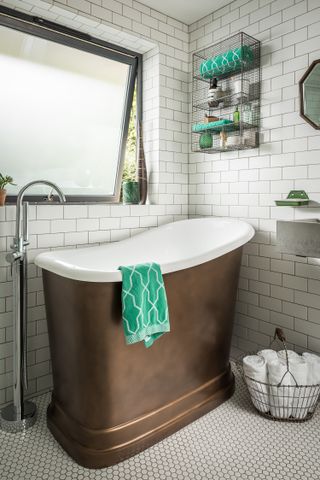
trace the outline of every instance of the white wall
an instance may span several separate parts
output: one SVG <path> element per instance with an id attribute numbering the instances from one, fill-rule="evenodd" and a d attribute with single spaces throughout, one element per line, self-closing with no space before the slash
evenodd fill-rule
<path id="1" fill-rule="evenodd" d="M 237 217 L 249 221 L 257 230 L 256 236 L 244 249 L 243 261 L 239 288 L 234 341 L 234 345 L 244 350 L 255 350 L 258 345 L 267 346 L 276 326 L 284 327 L 289 342 L 298 350 L 309 349 L 320 353 L 320 265 L 318 260 L 298 258 L 293 256 L 279 254 L 275 242 L 276 220 L 310 217 L 319 217 L 320 209 L 317 205 L 313 208 L 275 207 L 274 199 L 286 197 L 291 189 L 305 189 L 313 201 L 320 202 L 320 133 L 305 122 L 299 115 L 298 81 L 312 61 L 320 57 L 320 0 L 250 0 L 237 0 L 190 26 L 190 51 L 196 51 L 242 30 L 262 41 L 262 122 L 261 145 L 259 149 L 210 155 L 201 154 L 190 154 L 189 214 L 194 215 L 211 215 Z"/>
<path id="2" fill-rule="evenodd" d="M 147 228 L 187 217 L 188 204 L 188 87 L 189 75 L 187 26 L 132 0 L 114 1 L 63 0 L 59 2 L 35 0 L 0 0 L 0 4 L 46 18 L 129 48 L 144 54 L 143 86 L 144 141 L 149 174 L 149 199 L 152 205 L 140 206 L 102 205 L 32 206 L 30 210 L 30 262 L 38 252 L 49 249 L 113 241 L 130 236 Z M 12 286 L 10 270 L 5 258 L 14 233 L 15 207 L 0 208 L 0 405 L 10 401 L 12 396 Z M 29 396 L 46 390 L 51 387 L 50 360 L 42 287 L 41 272 L 31 263 L 29 270 L 29 330 L 28 359 L 30 383 Z"/>
<path id="3" fill-rule="evenodd" d="M 12 6 L 81 30 L 144 53 L 144 92 L 145 144 L 150 175 L 151 205 L 126 207 L 113 205 L 49 206 L 31 207 L 31 259 L 37 252 L 51 248 L 118 240 L 149 227 L 191 215 L 214 215 L 244 218 L 255 226 L 257 233 L 253 241 L 245 247 L 237 307 L 234 345 L 242 349 L 253 350 L 259 345 L 267 345 L 276 325 L 284 327 L 289 341 L 298 349 L 310 349 L 320 353 L 320 267 L 317 262 L 279 254 L 276 249 L 274 233 L 276 218 L 298 218 L 302 216 L 319 216 L 320 208 L 296 209 L 275 207 L 273 199 L 286 196 L 291 188 L 305 188 L 313 200 L 320 202 L 320 135 L 298 116 L 298 80 L 312 60 L 320 57 L 320 0 L 299 1 L 289 0 L 238 0 L 188 27 L 133 0 L 63 0 L 59 2 L 34 0 L 0 0 L 1 4 Z M 262 141 L 259 149 L 210 155 L 189 154 L 189 132 L 188 113 L 191 101 L 190 90 L 191 82 L 189 53 L 239 31 L 244 31 L 262 40 Z M 7 207 L 0 212 L 0 404 L 10 401 L 12 389 L 12 291 L 10 272 L 4 257 L 13 236 L 14 207 Z M 29 351 L 30 395 L 48 390 L 51 384 L 49 352 L 40 272 L 30 265 Z M 188 201 L 188 173 L 189 177 L 189 206 Z"/>

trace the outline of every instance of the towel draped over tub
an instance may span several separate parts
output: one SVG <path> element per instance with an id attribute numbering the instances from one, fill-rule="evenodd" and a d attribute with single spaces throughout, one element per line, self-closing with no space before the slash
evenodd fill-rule
<path id="1" fill-rule="evenodd" d="M 147 348 L 151 346 L 155 340 L 170 330 L 167 298 L 161 270 L 159 265 L 155 263 L 147 263 L 130 266 L 123 266 L 119 267 L 122 274 L 122 315 L 125 338 L 127 344 L 131 344 L 143 341 Z"/>

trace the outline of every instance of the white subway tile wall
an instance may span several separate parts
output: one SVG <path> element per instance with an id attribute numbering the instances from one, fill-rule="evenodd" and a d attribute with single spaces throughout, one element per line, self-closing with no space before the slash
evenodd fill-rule
<path id="1" fill-rule="evenodd" d="M 229 152 L 211 155 L 189 154 L 190 183 L 189 188 L 189 216 L 210 215 L 236 217 L 247 221 L 255 227 L 257 234 L 244 249 L 238 295 L 233 342 L 235 346 L 242 350 L 254 351 L 261 346 L 267 346 L 272 338 L 275 326 L 284 327 L 289 342 L 298 351 L 308 349 L 320 353 L 320 261 L 279 254 L 275 239 L 276 220 L 320 217 L 320 208 L 315 204 L 314 208 L 283 208 L 275 206 L 274 199 L 285 198 L 291 189 L 305 189 L 314 202 L 320 202 L 320 134 L 303 120 L 299 115 L 298 81 L 313 60 L 320 57 L 320 1 L 273 0 L 236 0 L 226 6 L 190 26 L 190 53 L 241 30 L 259 39 L 262 43 L 262 68 L 261 147 L 251 151 Z"/>
<path id="2" fill-rule="evenodd" d="M 51 385 L 50 360 L 41 272 L 33 263 L 34 257 L 42 251 L 58 247 L 64 247 L 85 246 L 104 242 L 117 241 L 144 231 L 148 228 L 187 217 L 181 214 L 182 205 L 156 205 L 134 206 L 110 205 L 88 205 L 44 206 L 31 206 L 31 215 L 34 220 L 30 221 L 30 246 L 28 252 L 30 264 L 28 274 L 28 350 L 29 396 L 48 389 Z M 12 394 L 12 287 L 11 272 L 5 258 L 10 246 L 14 229 L 13 217 L 15 212 L 15 206 L 7 206 L 1 209 L 0 236 L 0 404 L 10 401 Z"/>
<path id="3" fill-rule="evenodd" d="M 37 253 L 53 248 L 80 246 L 120 240 L 143 231 L 151 227 L 186 218 L 188 213 L 188 134 L 189 130 L 188 103 L 189 62 L 188 57 L 188 27 L 182 23 L 165 16 L 135 1 L 96 0 L 91 2 L 83 0 L 44 1 L 40 0 L 0 0 L 0 4 L 34 15 L 40 16 L 88 33 L 94 36 L 140 52 L 144 54 L 143 86 L 144 106 L 144 141 L 149 177 L 149 195 L 150 205 L 142 206 L 100 205 L 48 205 L 30 206 L 30 247 L 28 333 L 28 346 L 29 396 L 48 390 L 51 386 L 50 361 L 41 274 L 32 262 Z M 10 269 L 5 258 L 14 234 L 15 207 L 8 206 L 0 210 L 0 405 L 10 402 L 12 395 L 12 288 Z"/>
<path id="4" fill-rule="evenodd" d="M 236 0 L 189 26 L 153 10 L 134 0 L 20 0 L 0 0 L 0 4 L 56 21 L 144 54 L 144 120 L 145 146 L 148 166 L 151 205 L 138 206 L 103 205 L 31 206 L 30 229 L 31 234 L 29 284 L 29 351 L 28 358 L 30 381 L 29 396 L 51 388 L 50 359 L 40 270 L 34 267 L 32 260 L 37 253 L 50 248 L 79 246 L 119 240 L 156 225 L 192 216 L 216 215 L 241 218 L 252 223 L 257 232 L 252 242 L 245 246 L 241 271 L 233 343 L 241 350 L 253 350 L 270 342 L 276 325 L 285 328 L 289 344 L 298 350 L 308 349 L 320 353 L 320 261 L 279 254 L 275 240 L 275 225 L 278 218 L 301 218 L 319 216 L 319 208 L 298 209 L 274 207 L 274 198 L 284 198 L 291 188 L 306 189 L 313 201 L 320 202 L 320 150 L 319 133 L 304 122 L 299 115 L 298 81 L 309 64 L 320 55 L 320 6 L 318 0 Z M 191 53 L 241 30 L 262 41 L 262 121 L 261 144 L 259 149 L 210 155 L 189 153 L 189 115 L 191 100 Z M 12 290 L 9 268 L 5 259 L 14 230 L 15 207 L 8 206 L 0 211 L 0 405 L 12 400 Z"/>

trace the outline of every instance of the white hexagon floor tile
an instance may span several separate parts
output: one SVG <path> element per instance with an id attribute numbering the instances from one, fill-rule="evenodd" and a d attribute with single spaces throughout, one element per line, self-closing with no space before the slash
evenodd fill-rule
<path id="1" fill-rule="evenodd" d="M 79 466 L 65 453 L 46 428 L 46 408 L 50 398 L 49 394 L 40 396 L 35 399 L 38 406 L 39 417 L 36 425 L 23 434 L 12 434 L 0 432 L 0 480 L 154 480 L 280 480 L 320 480 L 320 413 L 319 408 L 312 419 L 304 423 L 286 423 L 272 421 L 257 415 L 250 402 L 245 386 L 236 371 L 237 390 L 232 398 L 216 409 L 149 449 L 115 466 L 99 470 L 89 470 Z"/>

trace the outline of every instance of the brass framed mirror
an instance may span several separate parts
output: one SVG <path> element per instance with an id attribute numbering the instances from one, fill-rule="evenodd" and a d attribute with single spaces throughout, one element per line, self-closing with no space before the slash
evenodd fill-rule
<path id="1" fill-rule="evenodd" d="M 302 118 L 309 123 L 312 127 L 316 129 L 320 129 L 320 59 L 314 61 L 309 67 L 299 82 L 300 104 L 300 114 Z"/>

